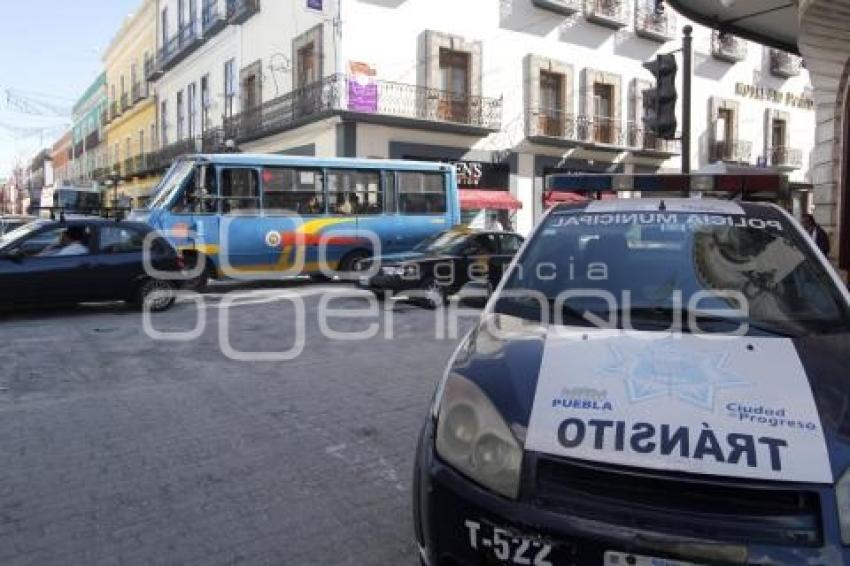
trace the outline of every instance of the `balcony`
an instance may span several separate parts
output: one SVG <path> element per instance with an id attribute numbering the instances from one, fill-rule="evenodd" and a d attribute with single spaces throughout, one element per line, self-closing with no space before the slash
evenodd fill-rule
<path id="1" fill-rule="evenodd" d="M 782 169 L 793 170 L 802 168 L 803 164 L 803 152 L 800 148 L 778 147 L 770 148 L 769 153 L 771 166 Z"/>
<path id="2" fill-rule="evenodd" d="M 105 125 L 109 123 L 111 121 L 110 118 L 108 108 L 104 108 L 101 113 L 101 124 Z"/>
<path id="3" fill-rule="evenodd" d="M 544 108 L 530 108 L 527 112 L 527 137 L 533 139 L 555 141 L 560 145 L 597 146 L 610 146 L 620 148 L 627 148 L 627 133 L 621 121 L 605 117 L 593 117 L 582 115 L 576 115 L 564 112 L 558 109 Z"/>
<path id="4" fill-rule="evenodd" d="M 367 91 L 357 92 L 361 88 L 347 75 L 333 75 L 269 101 L 252 109 L 245 109 L 239 114 L 225 119 L 224 127 L 227 138 L 243 142 L 268 136 L 334 115 L 346 115 L 355 120 L 422 129 L 484 135 L 499 130 L 501 126 L 502 100 L 478 96 L 462 95 L 414 85 L 383 81 L 378 81 Z"/>
<path id="5" fill-rule="evenodd" d="M 585 0 L 532 0 L 532 3 L 539 8 L 548 10 L 567 16 L 572 15 L 582 10 L 583 2 Z"/>
<path id="6" fill-rule="evenodd" d="M 260 11 L 260 0 L 227 0 L 227 19 L 230 24 L 237 25 L 243 23 Z"/>
<path id="7" fill-rule="evenodd" d="M 219 6 L 221 0 L 205 0 L 203 5 L 202 14 L 202 32 L 204 37 L 207 38 L 217 33 L 226 26 L 227 21 Z"/>
<path id="8" fill-rule="evenodd" d="M 187 57 L 190 54 L 202 43 L 202 37 L 198 29 L 197 21 L 193 19 L 183 25 L 179 31 L 170 38 L 158 51 L 158 65 L 162 67 L 163 72 L 167 71 Z"/>
<path id="9" fill-rule="evenodd" d="M 585 15 L 588 21 L 614 29 L 620 29 L 626 27 L 628 23 L 629 10 L 626 0 L 587 0 L 585 7 L 586 11 Z"/>
<path id="10" fill-rule="evenodd" d="M 675 16 L 669 9 L 659 13 L 651 4 L 641 2 L 638 7 L 635 14 L 635 33 L 639 36 L 647 39 L 664 43 L 672 40 L 676 38 L 677 28 L 677 21 Z"/>
<path id="11" fill-rule="evenodd" d="M 86 136 L 85 141 L 85 147 L 86 151 L 92 150 L 100 144 L 101 140 L 99 130 L 95 129 Z"/>
<path id="12" fill-rule="evenodd" d="M 681 153 L 681 144 L 680 140 L 670 140 L 659 138 L 654 132 L 647 130 L 640 124 L 633 122 L 628 122 L 628 144 L 636 152 L 643 152 L 673 155 Z"/>
<path id="13" fill-rule="evenodd" d="M 149 92 L 147 83 L 141 82 L 137 82 L 132 85 L 131 90 L 131 95 L 132 103 L 134 104 L 148 97 Z"/>
<path id="14" fill-rule="evenodd" d="M 716 59 L 731 63 L 735 63 L 743 61 L 747 55 L 747 42 L 729 33 L 720 32 L 716 30 L 712 32 L 711 45 L 712 56 Z"/>
<path id="15" fill-rule="evenodd" d="M 109 110 L 110 121 L 113 121 L 118 118 L 121 114 L 121 110 L 119 106 L 119 102 L 116 100 L 114 100 L 110 103 Z"/>
<path id="16" fill-rule="evenodd" d="M 711 144 L 710 162 L 722 162 L 743 164 L 747 164 L 751 162 L 752 150 L 752 143 L 748 141 L 734 140 L 729 140 L 725 141 L 716 141 Z"/>
<path id="17" fill-rule="evenodd" d="M 782 78 L 792 78 L 800 75 L 802 66 L 802 58 L 780 50 L 772 49 L 769 51 L 770 65 L 770 71 L 774 76 Z"/>
<path id="18" fill-rule="evenodd" d="M 123 92 L 120 98 L 120 105 L 121 113 L 126 112 L 131 106 L 129 93 Z"/>
<path id="19" fill-rule="evenodd" d="M 170 166 L 174 160 L 185 155 L 200 153 L 200 139 L 184 139 L 168 145 L 160 149 L 156 157 L 157 163 L 160 168 L 166 168 Z"/>
<path id="20" fill-rule="evenodd" d="M 164 71 L 159 61 L 154 56 L 148 56 L 144 62 L 144 72 L 146 81 L 154 81 L 158 79 L 163 75 Z"/>

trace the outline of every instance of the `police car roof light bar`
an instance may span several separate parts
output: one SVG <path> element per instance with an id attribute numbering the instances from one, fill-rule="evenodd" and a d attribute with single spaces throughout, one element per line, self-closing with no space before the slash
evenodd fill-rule
<path id="1" fill-rule="evenodd" d="M 789 185 L 787 176 L 775 174 L 677 174 L 650 175 L 612 174 L 553 174 L 546 177 L 545 191 L 570 192 L 578 194 L 597 194 L 616 192 L 665 193 L 678 193 L 682 196 L 722 196 L 729 199 L 776 200 L 781 200 L 789 196 Z"/>

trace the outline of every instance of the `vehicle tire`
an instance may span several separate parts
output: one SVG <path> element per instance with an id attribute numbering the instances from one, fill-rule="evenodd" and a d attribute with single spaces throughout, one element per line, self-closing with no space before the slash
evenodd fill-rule
<path id="1" fill-rule="evenodd" d="M 186 280 L 182 283 L 184 289 L 200 293 L 206 289 L 211 275 L 211 269 L 209 263 L 203 255 L 194 253 L 189 254 L 185 254 L 186 270 L 193 273 L 197 268 L 200 262 L 204 262 L 204 269 L 195 277 Z"/>
<path id="2" fill-rule="evenodd" d="M 315 283 L 325 283 L 329 282 L 333 280 L 333 278 L 329 276 L 322 273 L 314 274 L 309 275 L 310 280 Z"/>
<path id="3" fill-rule="evenodd" d="M 338 270 L 341 274 L 351 273 L 357 271 L 357 263 L 372 256 L 365 250 L 355 250 L 344 256 L 339 265 Z"/>
<path id="4" fill-rule="evenodd" d="M 429 277 L 423 281 L 420 287 L 420 290 L 424 291 L 424 295 L 421 299 L 426 307 L 432 309 L 436 309 L 445 306 L 447 299 L 447 293 L 445 287 L 441 286 L 434 278 Z"/>
<path id="5" fill-rule="evenodd" d="M 134 302 L 138 308 L 147 308 L 152 312 L 160 312 L 169 309 L 175 303 L 175 285 L 169 281 L 151 278 L 147 278 L 139 285 Z"/>

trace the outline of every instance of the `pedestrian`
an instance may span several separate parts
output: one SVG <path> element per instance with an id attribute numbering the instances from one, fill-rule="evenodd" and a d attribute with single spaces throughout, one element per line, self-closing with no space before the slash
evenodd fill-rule
<path id="1" fill-rule="evenodd" d="M 825 256 L 828 256 L 830 251 L 830 243 L 828 235 L 816 221 L 813 215 L 807 213 L 802 216 L 802 224 L 807 234 L 811 237 L 815 244 Z"/>

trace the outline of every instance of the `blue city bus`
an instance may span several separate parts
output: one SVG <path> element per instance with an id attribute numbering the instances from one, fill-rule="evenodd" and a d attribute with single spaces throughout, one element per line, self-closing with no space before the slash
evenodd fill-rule
<path id="1" fill-rule="evenodd" d="M 376 254 L 407 252 L 425 238 L 460 223 L 460 209 L 455 168 L 447 164 L 388 160 L 298 157 L 261 154 L 218 154 L 186 156 L 176 161 L 162 179 L 146 209 L 132 213 L 134 218 L 144 220 L 167 236 L 183 253 L 188 267 L 195 267 L 200 278 L 192 283 L 200 287 L 209 277 L 263 277 L 276 274 L 324 276 L 356 270 L 358 261 Z"/>

